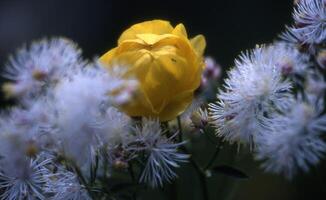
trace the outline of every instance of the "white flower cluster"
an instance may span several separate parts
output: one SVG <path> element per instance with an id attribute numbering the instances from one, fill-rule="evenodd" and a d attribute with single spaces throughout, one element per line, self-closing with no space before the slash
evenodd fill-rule
<path id="1" fill-rule="evenodd" d="M 217 97 L 220 100 L 215 104 L 210 104 L 212 114 L 212 118 L 218 131 L 218 135 L 224 137 L 231 142 L 248 143 L 252 145 L 257 137 L 266 132 L 271 130 L 271 128 L 274 124 L 274 113 L 280 110 L 287 110 L 292 100 L 291 87 L 291 83 L 287 80 L 283 78 L 282 73 L 275 59 L 275 52 L 270 50 L 273 47 L 258 47 L 251 52 L 242 55 L 236 62 L 236 67 L 229 72 L 229 77 L 225 81 L 224 89 L 220 91 Z"/>
<path id="2" fill-rule="evenodd" d="M 145 120 L 142 127 L 134 125 L 134 121 L 116 108 L 130 102 L 137 91 L 138 83 L 135 79 L 124 77 L 125 70 L 123 66 L 113 66 L 109 69 L 104 69 L 98 62 L 87 62 L 81 59 L 81 52 L 73 42 L 61 38 L 57 38 L 49 40 L 43 40 L 32 44 L 30 48 L 25 48 L 19 51 L 16 57 L 11 59 L 4 73 L 4 77 L 12 81 L 5 84 L 3 88 L 8 97 L 16 97 L 19 105 L 0 114 L 0 199 L 50 199 L 57 200 L 70 199 L 74 200 L 85 199 L 91 199 L 96 176 L 108 179 L 113 175 L 114 169 L 125 170 L 129 167 L 129 162 L 140 162 L 145 165 L 141 171 L 142 175 L 139 181 L 148 184 L 153 187 L 160 186 L 166 181 L 171 181 L 176 175 L 174 168 L 178 167 L 180 162 L 185 162 L 188 156 L 177 151 L 178 147 L 184 143 L 177 143 L 169 137 L 165 136 L 158 121 Z"/>
<path id="3" fill-rule="evenodd" d="M 146 121 L 141 130 L 138 126 L 135 130 L 135 137 L 134 141 L 138 141 L 143 147 L 136 147 L 130 146 L 129 149 L 137 151 L 141 151 L 145 150 L 147 154 L 148 158 L 145 168 L 140 178 L 141 182 L 149 182 L 152 187 L 163 185 L 163 181 L 170 181 L 177 176 L 173 169 L 174 168 L 179 167 L 179 163 L 186 162 L 190 155 L 183 154 L 177 152 L 177 148 L 184 143 L 173 143 L 173 140 L 177 134 L 175 134 L 167 138 L 162 137 L 160 125 L 157 121 Z"/>
<path id="4" fill-rule="evenodd" d="M 273 132 L 262 137 L 257 150 L 257 159 L 266 161 L 261 165 L 268 171 L 281 173 L 286 177 L 291 179 L 296 172 L 298 168 L 307 172 L 309 169 L 309 165 L 316 165 L 326 152 L 326 143 L 321 138 L 321 133 L 326 132 L 326 115 L 320 116 L 322 110 L 315 104 L 302 101 L 298 101 L 293 104 L 290 112 L 284 115 L 279 118 L 279 124 Z"/>
<path id="5" fill-rule="evenodd" d="M 308 171 L 310 165 L 316 165 L 326 152 L 326 144 L 322 139 L 326 131 L 326 119 L 324 101 L 326 83 L 319 68 L 310 62 L 310 55 L 298 51 L 295 45 L 279 42 L 270 45 L 259 47 L 246 54 L 241 55 L 234 68 L 230 70 L 223 89 L 218 92 L 217 96 L 218 102 L 210 104 L 210 114 L 217 131 L 217 135 L 232 143 L 247 144 L 253 149 L 257 159 L 263 161 L 262 167 L 268 171 L 282 174 L 288 178 L 292 178 L 299 170 Z"/>
<path id="6" fill-rule="evenodd" d="M 276 42 L 270 45 L 259 47 L 241 56 L 235 63 L 235 67 L 229 71 L 224 87 L 217 94 L 217 103 L 210 104 L 210 114 L 217 131 L 217 135 L 232 143 L 247 144 L 254 150 L 256 159 L 263 161 L 262 167 L 268 171 L 282 174 L 288 178 L 292 178 L 299 170 L 308 171 L 310 165 L 316 165 L 326 152 L 326 144 L 323 140 L 323 135 L 326 130 L 326 119 L 324 101 L 326 83 L 323 77 L 323 68 L 315 55 L 324 50 L 313 44 L 324 44 L 326 40 L 326 4 L 324 0 L 301 0 L 294 12 L 295 27 L 289 29 L 289 33 L 283 37 L 287 42 Z M 311 45 L 307 52 L 297 48 L 303 44 Z M 295 35 L 296 40 L 288 39 Z"/>

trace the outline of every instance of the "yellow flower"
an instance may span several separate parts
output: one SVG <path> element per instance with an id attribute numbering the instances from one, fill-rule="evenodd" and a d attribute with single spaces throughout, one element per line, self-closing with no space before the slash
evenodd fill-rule
<path id="1" fill-rule="evenodd" d="M 123 66 L 127 66 L 127 76 L 133 76 L 139 81 L 140 85 L 139 93 L 131 103 L 122 107 L 122 110 L 131 116 L 155 117 L 163 121 L 171 120 L 180 114 L 186 109 L 193 99 L 194 91 L 199 87 L 202 71 L 204 67 L 203 54 L 206 44 L 204 36 L 199 35 L 189 40 L 185 28 L 183 24 L 178 24 L 174 29 L 168 21 L 158 20 L 152 20 L 133 25 L 130 28 L 123 32 L 118 41 L 117 47 L 112 49 L 103 55 L 100 60 L 108 69 L 115 65 Z"/>

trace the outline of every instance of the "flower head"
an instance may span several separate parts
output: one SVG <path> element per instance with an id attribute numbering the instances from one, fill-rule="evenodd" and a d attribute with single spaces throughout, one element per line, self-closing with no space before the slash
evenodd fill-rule
<path id="1" fill-rule="evenodd" d="M 283 38 L 289 41 L 302 44 L 318 44 L 326 41 L 326 29 L 325 31 L 326 24 L 326 8 L 324 0 L 302 0 L 298 3 L 293 15 L 295 22 L 295 26 L 291 27 L 288 27 L 288 31 L 282 35 Z"/>
<path id="2" fill-rule="evenodd" d="M 7 199 L 11 200 L 16 199 L 45 199 L 45 193 L 43 190 L 43 188 L 46 183 L 45 175 L 49 173 L 47 167 L 52 161 L 49 159 L 42 160 L 41 157 L 39 157 L 35 159 L 26 158 L 18 163 L 13 163 L 17 166 L 13 169 L 16 169 L 14 173 L 7 171 L 3 171 L 3 165 L 0 165 L 0 188 L 3 192 L 0 197 L 3 199 Z"/>
<path id="3" fill-rule="evenodd" d="M 257 150 L 256 158 L 263 161 L 262 167 L 267 171 L 282 174 L 288 178 L 292 178 L 297 172 L 299 168 L 307 173 L 310 165 L 316 165 L 320 159 L 326 152 L 326 143 L 321 139 L 320 134 L 326 130 L 326 116 L 320 116 L 321 112 L 321 108 L 320 105 L 315 105 L 302 101 L 298 101 L 294 103 L 290 112 L 279 117 L 279 125 L 274 127 L 274 131 L 272 133 L 260 138 L 260 144 Z"/>
<path id="4" fill-rule="evenodd" d="M 59 142 L 61 153 L 73 160 L 82 167 L 89 167 L 97 154 L 98 149 L 104 145 L 109 148 L 113 148 L 118 144 L 123 143 L 125 136 L 128 132 L 130 118 L 116 110 L 112 105 L 118 104 L 115 96 L 111 94 L 126 84 L 129 80 L 120 78 L 120 70 L 117 71 L 113 70 L 107 71 L 97 66 L 92 65 L 80 70 L 68 78 L 61 81 L 54 90 L 53 95 L 53 103 L 55 107 L 56 118 L 53 123 L 57 130 L 55 136 Z"/>
<path id="5" fill-rule="evenodd" d="M 201 73 L 204 65 L 202 56 L 205 46 L 205 40 L 203 36 L 199 35 L 189 41 L 184 25 L 180 24 L 173 28 L 168 21 L 154 20 L 140 23 L 132 26 L 122 33 L 118 41 L 118 46 L 105 54 L 99 60 L 109 68 L 115 65 L 121 65 L 126 67 L 127 71 L 126 76 L 132 75 L 136 77 L 140 84 L 139 93 L 130 104 L 123 106 L 121 109 L 131 116 L 157 117 L 162 121 L 171 120 L 183 112 L 192 101 L 194 91 L 200 86 Z"/>
<path id="6" fill-rule="evenodd" d="M 242 54 L 239 60 L 236 60 L 236 66 L 228 73 L 229 77 L 225 80 L 224 90 L 220 90 L 217 96 L 219 100 L 216 104 L 210 104 L 210 109 L 213 122 L 217 129 L 217 134 L 222 137 L 231 142 L 253 144 L 256 137 L 270 129 L 273 125 L 273 113 L 278 110 L 285 111 L 291 102 L 291 92 L 290 94 L 291 85 L 288 81 L 283 79 L 281 71 L 277 65 L 277 61 L 274 56 L 269 56 L 269 50 L 264 47 L 260 47 L 247 54 Z"/>
<path id="7" fill-rule="evenodd" d="M 85 187 L 79 183 L 77 176 L 73 173 L 63 169 L 59 166 L 59 171 L 53 174 L 48 174 L 45 176 L 47 181 L 45 186 L 44 189 L 47 193 L 51 195 L 51 200 L 91 200 L 91 199 Z"/>
<path id="8" fill-rule="evenodd" d="M 32 97 L 37 96 L 47 88 L 53 86 L 63 77 L 71 73 L 82 65 L 81 54 L 81 50 L 78 49 L 76 44 L 64 38 L 56 38 L 49 40 L 43 40 L 32 43 L 29 48 L 23 48 L 17 53 L 16 57 L 11 57 L 10 61 L 5 70 L 4 77 L 14 82 L 6 83 L 3 87 L 5 94 L 9 97 L 15 96 Z"/>
<path id="9" fill-rule="evenodd" d="M 148 184 L 152 187 L 162 186 L 165 181 L 169 182 L 177 176 L 173 169 L 179 167 L 179 163 L 186 162 L 190 155 L 183 154 L 178 152 L 178 148 L 185 143 L 174 143 L 173 138 L 177 135 L 167 138 L 163 135 L 158 121 L 149 120 L 145 120 L 142 129 L 138 128 L 135 129 L 136 134 L 133 140 L 135 145 L 130 146 L 130 150 L 137 151 L 144 151 L 147 156 L 147 160 L 144 168 L 140 178 L 140 182 L 144 182 Z"/>

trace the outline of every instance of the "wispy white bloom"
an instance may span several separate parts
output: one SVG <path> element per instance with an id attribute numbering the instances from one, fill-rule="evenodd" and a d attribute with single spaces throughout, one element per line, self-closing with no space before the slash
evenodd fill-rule
<path id="1" fill-rule="evenodd" d="M 101 133 L 101 138 L 103 138 L 102 142 L 106 144 L 111 147 L 112 147 L 118 144 L 125 144 L 130 141 L 127 139 L 130 137 L 131 121 L 130 117 L 128 116 L 124 113 L 120 112 L 117 108 L 113 107 L 109 107 L 101 117 L 97 120 L 99 124 L 99 133 Z"/>
<path id="2" fill-rule="evenodd" d="M 179 163 L 186 162 L 190 155 L 183 154 L 178 152 L 178 148 L 184 143 L 174 143 L 173 140 L 175 135 L 169 138 L 165 137 L 162 132 L 158 121 L 144 120 L 142 129 L 138 128 L 135 129 L 135 138 L 133 143 L 136 145 L 130 145 L 130 150 L 139 151 L 144 151 L 147 155 L 147 160 L 144 168 L 140 178 L 140 182 L 144 182 L 148 184 L 152 187 L 162 186 L 164 182 L 168 182 L 172 180 L 178 175 L 174 172 L 175 168 L 179 167 Z"/>
<path id="3" fill-rule="evenodd" d="M 41 150 L 50 150 L 52 145 L 51 136 L 51 129 L 50 124 L 52 124 L 50 116 L 45 112 L 49 112 L 45 106 L 45 102 L 38 100 L 33 106 L 26 108 L 15 108 L 10 110 L 10 113 L 5 113 L 1 115 L 0 122 L 0 127 L 1 131 L 0 136 L 0 155 L 4 157 L 8 157 L 10 159 L 15 159 L 16 156 L 20 157 L 26 155 L 33 156 Z"/>
<path id="4" fill-rule="evenodd" d="M 20 137 L 26 138 L 24 140 L 32 143 L 37 146 L 40 150 L 50 150 L 55 148 L 56 141 L 54 140 L 53 135 L 55 131 L 55 127 L 53 125 L 55 118 L 55 113 L 53 106 L 49 100 L 45 98 L 39 98 L 29 105 L 26 105 L 24 109 L 22 108 L 17 108 L 12 110 L 10 116 L 10 122 L 17 128 L 19 128 L 20 132 L 19 131 Z"/>
<path id="5" fill-rule="evenodd" d="M 47 165 L 51 163 L 50 159 L 43 160 L 39 158 L 34 159 L 26 158 L 24 160 L 20 160 L 12 164 L 16 165 L 11 169 L 3 165 L 0 166 L 0 188 L 3 192 L 0 197 L 7 200 L 24 199 L 31 200 L 38 199 L 42 200 L 47 198 L 44 192 L 43 193 L 43 188 L 46 182 L 44 176 L 49 173 L 48 168 L 47 170 Z"/>
<path id="6" fill-rule="evenodd" d="M 97 69 L 91 68 L 85 68 L 69 78 L 62 80 L 54 90 L 54 104 L 56 108 L 57 116 L 55 123 L 58 129 L 57 134 L 58 140 L 61 142 L 63 153 L 67 156 L 77 161 L 81 165 L 90 163 L 98 142 L 98 135 L 96 134 L 97 124 L 97 118 L 101 115 L 102 107 L 106 102 L 108 98 L 106 93 L 110 85 L 105 74 L 98 73 Z"/>
<path id="7" fill-rule="evenodd" d="M 45 176 L 47 181 L 45 186 L 44 189 L 45 190 L 47 194 L 51 195 L 51 200 L 91 200 L 91 199 L 85 187 L 79 183 L 77 176 L 73 173 L 66 170 L 60 168 L 58 173 L 52 174 L 48 174 Z"/>
<path id="8" fill-rule="evenodd" d="M 242 54 L 239 60 L 236 60 L 236 66 L 228 74 L 229 77 L 225 80 L 224 90 L 220 90 L 217 96 L 218 102 L 215 104 L 210 104 L 210 114 L 214 124 L 217 129 L 217 135 L 224 138 L 230 142 L 244 143 L 252 145 L 256 137 L 270 130 L 274 123 L 273 116 L 275 111 L 285 111 L 291 103 L 292 96 L 290 91 L 291 87 L 290 82 L 284 79 L 280 69 L 277 65 L 277 60 L 274 60 L 276 52 L 270 53 L 270 49 L 264 47 L 260 47 L 247 54 Z M 271 57 L 267 56 L 271 53 Z"/>
<path id="9" fill-rule="evenodd" d="M 275 127 L 273 132 L 261 138 L 259 147 L 257 150 L 256 158 L 264 161 L 262 167 L 267 171 L 282 174 L 288 178 L 292 178 L 297 172 L 299 168 L 307 173 L 310 165 L 316 165 L 324 154 L 326 153 L 326 143 L 321 139 L 320 134 L 326 130 L 326 116 L 324 115 L 320 116 L 323 104 L 316 105 L 300 101 L 299 101 L 292 105 L 292 110 L 288 113 L 279 117 L 279 126 Z"/>
<path id="10" fill-rule="evenodd" d="M 83 65 L 80 58 L 81 54 L 81 50 L 78 49 L 77 45 L 69 40 L 62 38 L 56 38 L 49 40 L 42 40 L 38 42 L 34 42 L 29 48 L 24 47 L 19 51 L 15 57 L 11 57 L 10 61 L 5 70 L 4 77 L 13 81 L 14 82 L 5 84 L 3 88 L 8 96 L 25 96 L 29 97 L 38 96 L 38 94 L 44 91 L 47 87 L 52 86 L 58 82 L 62 77 L 66 76 Z"/>
<path id="11" fill-rule="evenodd" d="M 322 42 L 325 42 L 326 38 L 326 8 L 324 0 L 302 0 L 298 3 L 293 15 L 295 22 L 295 26 L 286 28 L 289 30 L 283 34 L 282 38 L 289 41 L 296 43 L 307 44 L 318 44 Z"/>
<path id="12" fill-rule="evenodd" d="M 99 124 L 97 131 L 99 133 L 101 140 L 101 144 L 104 148 L 104 153 L 103 151 L 104 159 L 107 159 L 109 165 L 112 165 L 126 163 L 135 156 L 124 150 L 132 140 L 132 136 L 131 136 L 130 132 L 132 125 L 130 117 L 127 116 L 113 107 L 109 107 L 103 115 L 97 120 Z"/>
<path id="13" fill-rule="evenodd" d="M 128 79 L 125 75 L 127 71 L 125 67 L 123 66 L 113 66 L 109 69 L 106 69 L 106 73 L 110 74 L 109 75 L 109 83 L 110 87 L 107 93 L 109 94 L 111 103 L 115 105 L 116 106 L 122 106 L 129 103 L 134 97 L 137 93 L 139 85 L 137 79 L 136 81 L 135 77 L 129 76 Z"/>
<path id="14" fill-rule="evenodd" d="M 70 77 L 69 79 L 63 79 L 54 90 L 54 102 L 57 112 L 57 119 L 56 124 L 58 128 L 58 137 L 61 142 L 64 154 L 76 160 L 80 164 L 89 164 L 93 161 L 94 155 L 98 148 L 104 145 L 112 147 L 116 144 L 118 140 L 122 141 L 123 137 L 127 135 L 130 119 L 112 107 L 112 104 L 117 104 L 116 97 L 117 93 L 122 92 L 126 83 L 130 81 L 135 84 L 132 80 L 121 78 L 122 74 L 121 70 L 113 69 L 107 71 L 96 65 L 86 67 Z M 80 152 L 84 152 L 82 155 Z"/>

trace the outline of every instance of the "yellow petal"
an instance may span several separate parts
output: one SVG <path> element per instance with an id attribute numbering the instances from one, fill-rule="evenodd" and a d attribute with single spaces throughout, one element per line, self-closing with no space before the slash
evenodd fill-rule
<path id="1" fill-rule="evenodd" d="M 205 37 L 202 35 L 197 35 L 197 36 L 191 39 L 190 41 L 193 47 L 199 56 L 202 56 L 204 52 L 206 45 Z"/>
<path id="2" fill-rule="evenodd" d="M 192 90 L 190 91 L 185 91 L 175 96 L 174 97 L 165 107 L 163 111 L 163 112 L 160 113 L 159 118 L 162 121 L 168 121 L 173 119 L 177 116 L 183 113 L 191 103 L 191 102 L 193 98 L 193 92 Z"/>
<path id="3" fill-rule="evenodd" d="M 147 45 L 142 40 L 138 39 L 134 39 L 132 40 L 126 40 L 121 43 L 117 48 L 116 50 L 116 54 L 121 54 L 119 53 L 125 52 L 138 50 L 145 49 L 143 48 Z"/>
<path id="4" fill-rule="evenodd" d="M 160 64 L 162 66 L 164 66 L 163 72 L 165 77 L 166 75 L 169 79 L 169 81 L 173 80 L 174 81 L 181 81 L 181 79 L 187 70 L 187 63 L 185 59 L 177 55 L 171 53 L 164 56 L 160 56 L 157 60 Z M 162 76 L 162 74 L 159 75 Z"/>
<path id="5" fill-rule="evenodd" d="M 137 34 L 136 37 L 138 38 L 148 45 L 153 45 L 158 42 L 164 39 L 169 38 L 177 37 L 171 34 L 166 34 L 160 35 L 148 33 L 145 34 Z"/>
<path id="6" fill-rule="evenodd" d="M 174 29 L 172 33 L 173 34 L 179 36 L 185 37 L 188 38 L 186 30 L 183 24 L 181 23 L 177 25 Z"/>
<path id="7" fill-rule="evenodd" d="M 114 48 L 112 49 L 103 55 L 99 58 L 99 61 L 106 66 L 110 65 L 111 62 L 115 54 L 117 48 Z"/>
<path id="8" fill-rule="evenodd" d="M 170 33 L 173 31 L 173 27 L 171 25 L 168 21 L 160 20 L 154 20 L 150 21 L 147 21 L 140 23 L 134 25 L 130 27 L 130 28 L 123 32 L 118 41 L 118 45 L 119 44 L 123 41 L 129 39 L 136 39 L 136 35 L 139 34 L 149 33 L 156 34 L 160 35 Z"/>

